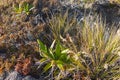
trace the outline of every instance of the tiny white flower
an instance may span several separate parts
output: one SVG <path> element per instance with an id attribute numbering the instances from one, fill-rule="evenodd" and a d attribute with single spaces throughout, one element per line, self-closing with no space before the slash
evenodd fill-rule
<path id="1" fill-rule="evenodd" d="M 74 55 L 75 60 L 78 60 L 80 58 L 76 55 Z"/>
<path id="2" fill-rule="evenodd" d="M 106 69 L 108 69 L 108 64 L 105 64 L 104 67 Z"/>

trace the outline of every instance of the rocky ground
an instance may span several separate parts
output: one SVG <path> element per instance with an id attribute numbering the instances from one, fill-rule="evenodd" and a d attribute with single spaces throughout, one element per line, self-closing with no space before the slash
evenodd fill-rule
<path id="1" fill-rule="evenodd" d="M 40 58 L 37 46 L 36 39 L 40 39 L 42 41 L 48 46 L 50 46 L 53 40 L 51 29 L 49 29 L 49 26 L 45 25 L 49 23 L 48 17 L 49 18 L 51 18 L 53 14 L 61 13 L 63 14 L 68 10 L 69 19 L 75 13 L 76 13 L 76 17 L 78 22 L 82 22 L 82 21 L 85 17 L 89 19 L 93 19 L 95 16 L 93 15 L 98 15 L 103 20 L 101 21 L 106 22 L 106 26 L 109 27 L 114 24 L 116 27 L 114 28 L 118 29 L 120 26 L 120 4 L 119 4 L 115 2 L 112 3 L 106 0 L 99 0 L 92 3 L 87 3 L 80 1 L 81 2 L 77 2 L 77 0 L 73 2 L 71 2 L 67 0 L 52 0 L 52 2 L 48 2 L 44 0 L 28 0 L 28 3 L 32 3 L 33 5 L 33 9 L 31 9 L 30 14 L 26 14 L 23 12 L 20 14 L 15 13 L 12 6 L 14 4 L 18 5 L 19 1 L 20 0 L 17 0 L 13 2 L 10 0 L 9 1 L 8 5 L 4 5 L 0 4 L 0 56 L 4 59 L 6 59 L 13 55 L 16 55 L 18 59 L 18 54 L 24 53 L 25 55 L 26 56 L 34 54 L 35 55 L 33 55 L 36 61 Z M 19 80 L 37 80 L 30 76 L 28 75 L 21 79 L 16 79 Z M 0 77 L 0 80 L 13 80 L 11 79 L 5 79 L 7 73 L 7 75 L 10 73 L 6 72 Z M 24 77 L 14 71 L 11 75 L 14 75 L 18 77 Z M 44 80 L 42 79 L 37 79 L 40 80 Z"/>

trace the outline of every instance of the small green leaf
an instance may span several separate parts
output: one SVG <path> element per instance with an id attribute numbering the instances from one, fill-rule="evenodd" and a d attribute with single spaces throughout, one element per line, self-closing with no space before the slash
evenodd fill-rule
<path id="1" fill-rule="evenodd" d="M 44 68 L 44 70 L 45 72 L 52 67 L 51 63 L 48 63 Z"/>
<path id="2" fill-rule="evenodd" d="M 48 55 L 51 59 L 55 60 L 55 56 L 52 50 L 50 48 L 48 51 Z"/>
<path id="3" fill-rule="evenodd" d="M 64 70 L 64 66 L 63 68 L 64 63 L 62 61 L 58 60 L 57 62 L 56 60 L 56 63 L 58 67 L 60 70 Z"/>
<path id="4" fill-rule="evenodd" d="M 64 68 L 62 64 L 57 64 L 57 65 L 60 70 L 64 71 Z"/>
<path id="5" fill-rule="evenodd" d="M 41 41 L 37 39 L 37 41 L 39 45 L 41 50 L 46 52 L 47 50 L 47 48 Z"/>
<path id="6" fill-rule="evenodd" d="M 68 49 L 66 49 L 61 52 L 62 53 L 66 53 L 70 50 Z"/>
<path id="7" fill-rule="evenodd" d="M 45 62 L 46 60 L 46 58 L 42 58 L 41 60 L 40 58 L 40 62 Z"/>

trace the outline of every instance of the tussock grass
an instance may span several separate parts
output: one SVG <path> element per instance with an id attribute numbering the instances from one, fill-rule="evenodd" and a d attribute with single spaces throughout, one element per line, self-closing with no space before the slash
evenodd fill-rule
<path id="1" fill-rule="evenodd" d="M 61 43 L 67 48 L 71 51 L 68 51 L 68 52 L 70 56 L 73 61 L 72 64 L 75 66 L 71 69 L 73 69 L 73 73 L 74 71 L 78 71 L 74 73 L 77 75 L 78 76 L 84 75 L 82 77 L 85 79 L 96 79 L 94 80 L 101 79 L 99 80 L 108 79 L 115 79 L 119 77 L 120 76 L 119 73 L 120 73 L 119 69 L 120 69 L 118 64 L 117 63 L 117 62 L 120 58 L 119 54 L 120 50 L 120 37 L 116 30 L 114 29 L 110 29 L 104 26 L 106 25 L 99 19 L 91 20 L 91 21 L 86 18 L 83 20 L 82 25 L 76 22 L 72 21 L 71 22 L 71 23 L 75 23 L 75 25 L 70 25 L 69 21 L 70 21 L 67 14 L 63 15 L 65 16 L 56 16 L 52 18 L 50 25 L 54 35 L 55 35 L 55 39 L 57 39 L 64 42 Z M 69 35 L 73 33 L 73 31 L 71 29 L 72 28 L 77 29 L 76 35 L 73 36 Z M 67 29 L 66 33 L 63 34 L 66 35 L 66 39 L 65 36 L 64 38 L 61 31 L 63 27 L 65 31 Z M 74 20 L 74 18 L 70 19 L 73 20 Z M 64 25 L 67 24 L 69 25 Z M 69 31 L 70 30 L 70 33 Z"/>

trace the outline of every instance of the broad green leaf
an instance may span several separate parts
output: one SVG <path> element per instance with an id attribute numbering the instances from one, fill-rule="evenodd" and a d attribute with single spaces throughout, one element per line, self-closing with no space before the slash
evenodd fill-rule
<path id="1" fill-rule="evenodd" d="M 39 40 L 37 38 L 37 41 L 40 47 L 40 51 L 41 50 L 45 52 L 47 51 L 47 47 Z"/>
<path id="2" fill-rule="evenodd" d="M 54 52 L 55 56 L 55 59 L 60 59 L 58 58 L 62 55 L 61 52 L 61 47 L 60 42 L 58 42 L 55 49 L 55 54 Z"/>
<path id="3" fill-rule="evenodd" d="M 38 43 L 40 47 L 40 51 L 44 52 L 42 54 L 42 55 L 47 58 L 53 59 L 54 57 L 52 51 L 51 52 L 49 48 L 49 51 L 46 46 L 39 40 L 37 40 Z"/>
<path id="4" fill-rule="evenodd" d="M 59 59 L 61 60 L 65 60 L 67 57 L 67 55 L 66 54 L 62 54 Z"/>

